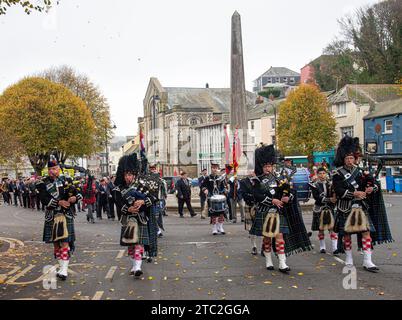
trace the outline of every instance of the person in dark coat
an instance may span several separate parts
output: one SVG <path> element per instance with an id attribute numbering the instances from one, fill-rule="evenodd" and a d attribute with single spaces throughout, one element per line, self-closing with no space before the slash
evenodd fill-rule
<path id="1" fill-rule="evenodd" d="M 184 170 L 181 173 L 181 179 L 176 183 L 176 187 L 178 200 L 178 208 L 180 217 L 183 218 L 183 213 L 184 203 L 185 203 L 190 212 L 191 217 L 197 216 L 193 209 L 191 205 L 191 188 L 189 180 L 187 178 L 187 174 Z"/>
<path id="2" fill-rule="evenodd" d="M 200 198 L 201 206 L 201 219 L 205 219 L 205 206 L 207 198 L 205 194 L 205 193 L 202 192 L 201 187 L 201 186 L 203 183 L 208 174 L 207 175 L 207 170 L 205 167 L 201 172 L 202 175 L 198 178 L 198 183 L 200 190 L 199 194 Z"/>

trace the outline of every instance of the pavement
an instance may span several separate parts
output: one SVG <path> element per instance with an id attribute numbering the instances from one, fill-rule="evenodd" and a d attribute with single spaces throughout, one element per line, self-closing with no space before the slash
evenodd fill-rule
<path id="1" fill-rule="evenodd" d="M 243 224 L 225 223 L 226 235 L 213 236 L 208 220 L 201 220 L 198 215 L 192 219 L 185 208 L 185 219 L 180 219 L 176 212 L 169 211 L 165 221 L 164 237 L 159 240 L 159 256 L 151 263 L 143 263 L 144 276 L 139 280 L 128 275 L 130 265 L 124 249 L 118 245 L 120 228 L 119 223 L 105 219 L 94 224 L 87 224 L 84 213 L 78 213 L 76 221 L 77 248 L 70 264 L 70 275 L 66 282 L 58 281 L 45 272 L 46 266 L 54 265 L 56 261 L 52 257 L 52 246 L 42 243 L 44 213 L 20 208 L 0 206 L 0 299 L 83 300 L 167 300 L 230 300 L 234 299 L 247 300 L 292 299 L 314 300 L 341 299 L 363 299 L 374 300 L 402 298 L 402 267 L 401 250 L 402 218 L 401 214 L 402 196 L 385 196 L 392 233 L 396 242 L 375 247 L 373 261 L 381 268 L 380 272 L 375 274 L 364 271 L 361 266 L 363 256 L 355 250 L 357 246 L 353 240 L 356 274 L 344 268 L 344 256 L 335 257 L 329 254 L 319 254 L 316 233 L 312 239 L 315 250 L 289 257 L 287 263 L 292 269 L 288 275 L 277 272 L 278 260 L 273 258 L 276 271 L 266 271 L 264 257 L 250 255 L 251 244 Z M 308 231 L 311 224 L 311 211 L 305 210 L 303 216 Z M 349 279 L 356 275 L 355 287 L 348 285 Z"/>

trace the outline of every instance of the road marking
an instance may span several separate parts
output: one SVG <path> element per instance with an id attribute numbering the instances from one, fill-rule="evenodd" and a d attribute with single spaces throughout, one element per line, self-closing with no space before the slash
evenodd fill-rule
<path id="1" fill-rule="evenodd" d="M 15 282 L 15 280 L 16 280 L 23 276 L 27 273 L 36 266 L 34 265 L 29 265 L 29 266 L 11 278 L 5 283 L 10 284 L 11 284 Z"/>
<path id="2" fill-rule="evenodd" d="M 120 259 L 124 256 L 125 252 L 125 250 L 120 250 L 117 256 L 116 255 L 116 259 Z"/>
<path id="3" fill-rule="evenodd" d="M 8 243 L 9 245 L 9 249 L 4 253 L 6 253 L 11 249 L 15 249 L 16 244 L 17 244 L 22 247 L 24 247 L 24 243 L 21 241 L 17 239 L 12 238 L 0 237 L 0 240 Z"/>
<path id="4" fill-rule="evenodd" d="M 104 291 L 97 291 L 93 297 L 92 300 L 100 300 L 102 298 Z"/>
<path id="5" fill-rule="evenodd" d="M 112 266 L 109 270 L 105 278 L 105 279 L 109 279 L 112 280 L 114 274 L 117 268 L 117 266 Z"/>

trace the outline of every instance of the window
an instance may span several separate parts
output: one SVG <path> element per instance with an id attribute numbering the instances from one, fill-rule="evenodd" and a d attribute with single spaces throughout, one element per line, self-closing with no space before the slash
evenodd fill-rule
<path id="1" fill-rule="evenodd" d="M 392 141 L 385 141 L 384 144 L 384 149 L 385 153 L 392 153 Z"/>
<path id="2" fill-rule="evenodd" d="M 392 120 L 385 120 L 385 129 L 384 133 L 392 133 Z"/>
<path id="3" fill-rule="evenodd" d="M 280 83 L 280 78 L 278 76 L 276 79 L 277 84 L 278 83 Z"/>
<path id="4" fill-rule="evenodd" d="M 354 133 L 353 126 L 349 127 L 342 127 L 341 130 L 342 137 L 346 135 L 347 135 L 351 137 L 355 136 L 354 135 Z"/>
<path id="5" fill-rule="evenodd" d="M 254 121 L 251 121 L 250 124 L 251 131 L 252 130 L 256 129 L 255 128 Z"/>
<path id="6" fill-rule="evenodd" d="M 254 144 L 255 144 L 255 138 L 253 135 L 251 138 L 251 143 Z"/>
<path id="7" fill-rule="evenodd" d="M 294 77 L 290 77 L 290 83 L 295 83 L 295 78 Z"/>
<path id="8" fill-rule="evenodd" d="M 339 116 L 346 115 L 346 103 L 339 103 L 341 104 L 337 104 L 336 109 L 336 115 Z"/>
<path id="9" fill-rule="evenodd" d="M 284 77 L 283 80 L 285 82 L 287 82 L 287 77 Z"/>

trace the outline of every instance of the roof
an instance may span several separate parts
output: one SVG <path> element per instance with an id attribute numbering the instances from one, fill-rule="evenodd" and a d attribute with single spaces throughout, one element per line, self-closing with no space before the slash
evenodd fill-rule
<path id="1" fill-rule="evenodd" d="M 378 103 L 397 99 L 399 98 L 398 94 L 400 89 L 400 85 L 396 84 L 347 84 L 337 92 L 329 96 L 329 103 L 334 104 L 353 101 L 362 104 L 369 104 L 372 106 Z"/>
<path id="2" fill-rule="evenodd" d="M 164 87 L 164 88 L 168 95 L 168 102 L 169 108 L 173 108 L 175 106 L 179 106 L 184 109 L 203 109 L 207 111 L 211 111 L 217 113 L 226 113 L 230 112 L 231 96 L 231 88 L 194 88 L 172 87 Z M 255 102 L 257 95 L 253 93 L 246 91 L 246 104 L 249 108 L 255 105 Z"/>
<path id="3" fill-rule="evenodd" d="M 377 118 L 382 117 L 399 114 L 402 114 L 402 98 L 392 100 L 376 104 L 373 111 L 371 112 L 366 116 L 363 118 L 366 119 Z"/>
<path id="4" fill-rule="evenodd" d="M 278 77 L 293 77 L 300 76 L 300 74 L 287 68 L 283 67 L 271 67 L 268 70 L 256 79 L 263 77 L 261 76 Z"/>
<path id="5" fill-rule="evenodd" d="M 263 117 L 269 116 L 270 115 L 274 115 L 274 107 L 276 107 L 286 99 L 277 99 L 273 101 L 266 99 L 264 99 L 264 103 L 255 105 L 253 108 L 251 108 L 248 114 L 248 120 L 253 120 L 260 119 Z"/>

